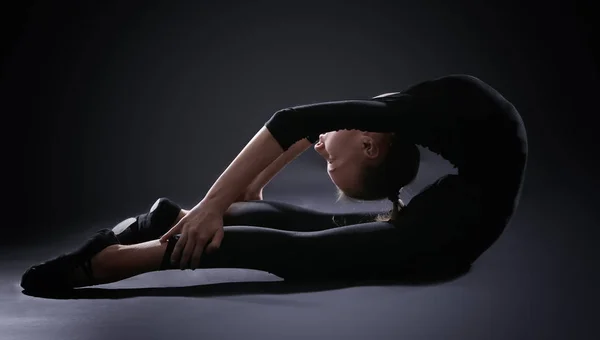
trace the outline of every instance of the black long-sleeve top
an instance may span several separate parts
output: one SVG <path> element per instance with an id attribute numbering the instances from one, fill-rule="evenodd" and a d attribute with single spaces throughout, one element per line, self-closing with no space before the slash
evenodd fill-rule
<path id="1" fill-rule="evenodd" d="M 526 159 L 527 145 L 525 130 L 520 116 L 512 104 L 493 88 L 476 77 L 465 75 L 450 75 L 416 84 L 402 91 L 365 99 L 335 101 L 290 107 L 276 112 L 265 125 L 284 150 L 303 138 L 316 142 L 319 134 L 343 129 L 352 129 L 374 132 L 394 132 L 406 141 L 423 146 L 440 155 L 456 166 L 459 175 L 482 186 L 507 189 L 506 185 L 514 187 L 514 176 L 521 176 Z"/>
<path id="2" fill-rule="evenodd" d="M 416 258 L 439 258 L 445 261 L 472 262 L 498 238 L 510 219 L 518 203 L 527 157 L 527 138 L 522 120 L 514 106 L 493 88 L 477 78 L 466 75 L 451 75 L 416 84 L 402 91 L 378 96 L 372 98 L 319 103 L 286 108 L 275 113 L 265 125 L 284 150 L 303 138 L 316 142 L 320 133 L 344 129 L 352 129 L 375 132 L 392 132 L 406 141 L 428 148 L 454 164 L 458 170 L 458 175 L 445 176 L 416 195 L 394 223 L 399 226 L 397 238 L 406 241 L 397 255 L 409 261 Z"/>

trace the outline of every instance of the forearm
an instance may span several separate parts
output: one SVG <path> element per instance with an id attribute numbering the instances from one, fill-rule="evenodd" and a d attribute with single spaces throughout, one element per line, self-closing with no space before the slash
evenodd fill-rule
<path id="1" fill-rule="evenodd" d="M 263 127 L 250 141 L 220 176 L 209 190 L 204 198 L 197 206 L 210 206 L 212 211 L 216 211 L 224 213 L 229 207 L 250 185 L 264 170 L 282 155 L 284 151 L 280 145 L 266 127 Z"/>
<path id="2" fill-rule="evenodd" d="M 252 181 L 247 190 L 251 192 L 257 192 L 264 188 L 274 177 L 278 173 L 288 164 L 309 148 L 313 144 L 306 139 L 302 139 L 293 145 L 282 154 L 265 169 Z"/>

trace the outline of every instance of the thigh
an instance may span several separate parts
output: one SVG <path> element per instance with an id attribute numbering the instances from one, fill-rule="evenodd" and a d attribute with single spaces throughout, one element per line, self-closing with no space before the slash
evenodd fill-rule
<path id="1" fill-rule="evenodd" d="M 357 213 L 342 213 L 334 214 L 310 209 L 303 207 L 282 202 L 266 201 L 251 201 L 247 202 L 238 202 L 233 204 L 227 211 L 224 217 L 224 226 L 253 226 L 273 229 L 293 231 L 315 231 L 331 229 L 347 225 L 371 221 L 375 218 L 375 214 Z"/>

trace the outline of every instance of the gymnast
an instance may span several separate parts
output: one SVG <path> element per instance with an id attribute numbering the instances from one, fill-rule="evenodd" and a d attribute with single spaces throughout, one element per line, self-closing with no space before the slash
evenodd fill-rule
<path id="1" fill-rule="evenodd" d="M 403 90 L 367 98 L 316 103 L 285 108 L 274 113 L 221 174 L 200 202 L 187 211 L 166 197 L 159 198 L 146 213 L 125 219 L 112 228 L 99 230 L 77 249 L 28 268 L 22 276 L 21 285 L 25 291 L 57 291 L 114 282 L 147 272 L 172 269 L 231 268 L 253 269 L 268 272 L 287 280 L 367 279 L 392 277 L 470 267 L 502 234 L 518 206 L 527 162 L 527 137 L 522 119 L 515 107 L 496 90 L 478 78 L 462 74 L 453 74 L 417 83 Z M 280 170 L 311 146 L 327 163 L 327 173 L 341 196 L 360 201 L 390 200 L 392 208 L 386 213 L 327 213 L 285 203 L 263 200 L 263 188 Z M 422 190 L 406 205 L 400 199 L 399 192 L 416 178 L 420 163 L 418 145 L 427 148 L 452 163 L 458 172 L 442 176 Z"/>

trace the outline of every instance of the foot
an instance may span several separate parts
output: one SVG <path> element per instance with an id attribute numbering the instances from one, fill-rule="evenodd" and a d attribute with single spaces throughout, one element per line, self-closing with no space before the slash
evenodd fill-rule
<path id="1" fill-rule="evenodd" d="M 108 274 L 103 268 L 102 261 L 103 254 L 114 250 L 118 245 L 118 240 L 112 231 L 108 229 L 102 229 L 95 234 L 80 248 L 70 253 L 64 254 L 45 262 L 31 267 L 22 275 L 21 286 L 25 291 L 58 291 L 67 290 L 78 287 L 95 285 L 103 282 Z"/>

